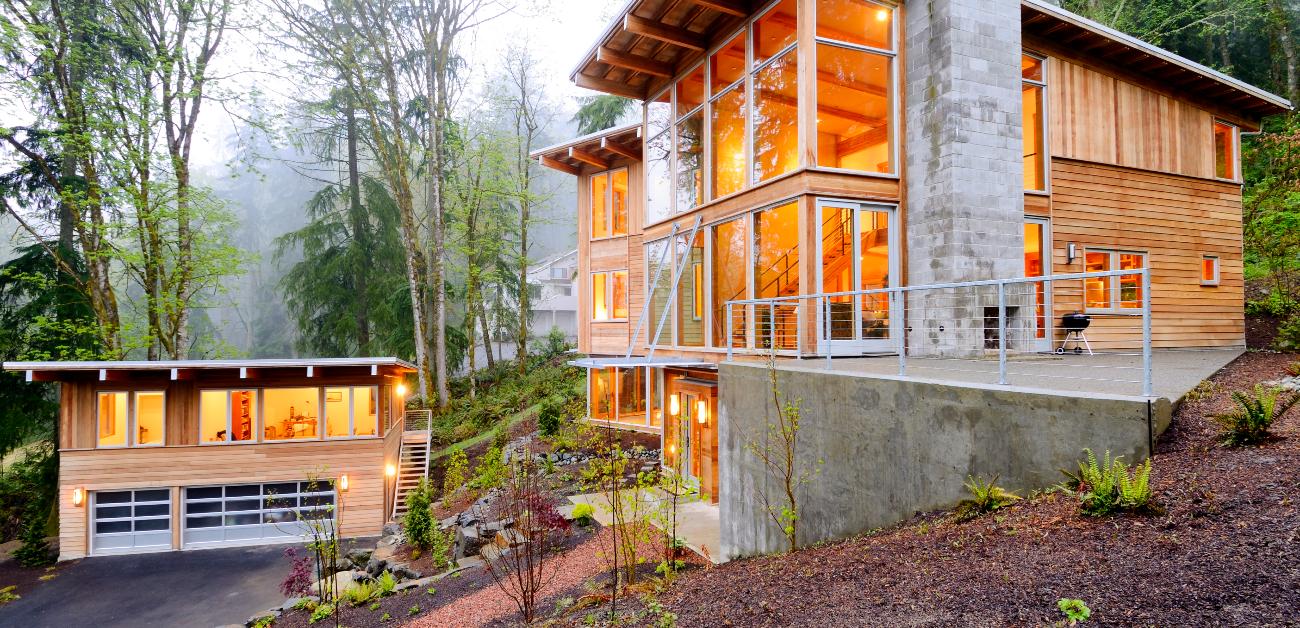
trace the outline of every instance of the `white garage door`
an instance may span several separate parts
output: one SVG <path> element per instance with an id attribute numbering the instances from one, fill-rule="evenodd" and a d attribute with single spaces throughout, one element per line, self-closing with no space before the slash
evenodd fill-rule
<path id="1" fill-rule="evenodd" d="M 309 536 L 311 528 L 307 520 L 333 519 L 334 489 L 332 483 L 324 481 L 295 481 L 259 484 L 189 487 L 184 490 L 184 518 L 183 541 L 185 549 L 222 545 L 243 545 L 296 540 Z"/>
<path id="2" fill-rule="evenodd" d="M 91 552 L 95 554 L 106 554 L 142 551 L 154 551 L 170 549 L 172 542 L 171 513 L 171 489 L 162 488 L 115 491 L 96 491 L 91 494 L 93 527 Z"/>

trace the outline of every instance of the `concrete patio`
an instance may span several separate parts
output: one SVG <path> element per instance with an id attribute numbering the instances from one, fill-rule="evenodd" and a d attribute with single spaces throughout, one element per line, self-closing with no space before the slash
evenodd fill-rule
<path id="1" fill-rule="evenodd" d="M 720 550 L 720 507 L 693 498 L 680 500 L 677 506 L 677 535 L 691 550 L 715 564 L 727 561 Z M 584 503 L 592 505 L 594 509 L 594 518 L 602 525 L 608 526 L 613 523 L 612 512 L 606 495 L 602 493 L 589 493 L 568 497 L 573 505 Z M 658 489 L 650 489 L 639 492 L 638 499 L 642 500 L 643 515 L 660 511 L 667 497 L 666 493 Z M 662 529 L 661 522 L 652 516 L 648 521 Z"/>

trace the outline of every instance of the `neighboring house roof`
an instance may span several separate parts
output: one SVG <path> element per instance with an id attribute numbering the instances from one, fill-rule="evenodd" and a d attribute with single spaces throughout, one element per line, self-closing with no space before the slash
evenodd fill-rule
<path id="1" fill-rule="evenodd" d="M 558 253 L 544 259 L 529 267 L 528 272 L 531 273 L 543 271 L 569 258 L 574 258 L 576 263 L 576 257 L 578 252 L 576 248 L 565 252 Z"/>
<path id="2" fill-rule="evenodd" d="M 671 81 L 675 75 L 703 57 L 715 39 L 728 34 L 753 14 L 748 3 L 731 0 L 694 0 L 685 3 L 668 0 L 629 0 L 573 71 L 570 78 L 577 86 L 640 100 L 648 99 Z M 1151 76 L 1156 80 L 1174 85 L 1250 114 L 1269 115 L 1291 110 L 1293 104 L 1278 96 L 1153 45 L 1100 24 L 1042 0 L 1021 0 L 1023 31 L 1048 36 L 1085 54 L 1095 55 Z"/>
<path id="3" fill-rule="evenodd" d="M 374 371 L 383 368 L 400 372 L 415 372 L 415 366 L 403 360 L 392 357 L 367 357 L 361 358 L 260 359 L 198 360 L 132 361 L 20 361 L 0 363 L 0 368 L 7 371 L 26 371 L 29 381 L 34 379 L 34 373 L 66 373 L 70 374 L 98 372 L 102 377 L 112 371 L 171 371 L 255 369 L 369 367 Z"/>
<path id="4" fill-rule="evenodd" d="M 533 151 L 529 156 L 536 159 L 543 165 L 576 176 L 586 167 L 602 170 L 610 169 L 618 160 L 640 161 L 642 153 L 642 127 L 640 122 L 634 123 L 599 131 L 555 145 Z"/>

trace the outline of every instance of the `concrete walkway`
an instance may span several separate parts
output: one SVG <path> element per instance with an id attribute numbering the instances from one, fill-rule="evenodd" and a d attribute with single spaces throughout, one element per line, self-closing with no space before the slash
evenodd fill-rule
<path id="1" fill-rule="evenodd" d="M 1005 388 L 1010 387 L 1057 393 L 1077 393 L 1089 395 L 1141 396 L 1142 359 L 1140 354 L 1098 353 L 1094 355 L 1080 354 L 1023 354 L 1010 357 L 1007 365 L 1008 385 L 998 385 L 998 361 L 996 356 L 968 359 L 908 358 L 904 378 L 940 383 L 953 383 Z M 1242 349 L 1180 350 L 1154 350 L 1152 356 L 1152 386 L 1154 395 L 1176 401 L 1243 353 Z M 780 368 L 816 370 L 830 367 L 833 371 L 884 377 L 898 377 L 899 360 L 895 355 L 874 357 L 837 357 L 828 362 L 822 358 L 778 358 Z M 757 360 L 753 356 L 737 357 L 737 361 Z"/>
<path id="2" fill-rule="evenodd" d="M 715 564 L 726 562 L 720 551 L 720 510 L 718 506 L 706 503 L 696 498 L 680 500 L 677 506 L 677 536 L 693 551 Z M 612 513 L 607 496 L 602 493 L 589 493 L 568 497 L 572 505 L 562 509 L 567 516 L 575 504 L 584 503 L 592 505 L 594 509 L 593 517 L 602 525 L 609 526 L 613 523 Z M 655 512 L 660 512 L 668 495 L 657 488 L 641 490 L 638 497 L 642 502 L 643 518 Z M 648 520 L 657 527 L 663 528 L 658 517 L 652 517 Z"/>

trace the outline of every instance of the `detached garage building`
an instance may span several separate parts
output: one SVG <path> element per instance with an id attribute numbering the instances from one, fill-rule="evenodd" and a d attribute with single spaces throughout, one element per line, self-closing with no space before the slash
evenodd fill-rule
<path id="1" fill-rule="evenodd" d="M 28 380 L 60 383 L 59 480 L 60 560 L 96 555 L 300 541 L 309 528 L 305 520 L 333 520 L 344 537 L 378 535 L 392 510 L 394 480 L 384 470 L 396 467 L 401 438 L 403 378 L 415 368 L 396 358 L 359 358 L 351 359 L 118 362 L 7 362 L 2 368 L 25 373 Z"/>

